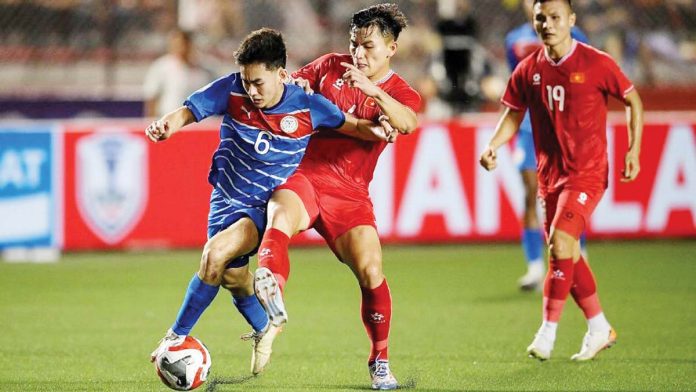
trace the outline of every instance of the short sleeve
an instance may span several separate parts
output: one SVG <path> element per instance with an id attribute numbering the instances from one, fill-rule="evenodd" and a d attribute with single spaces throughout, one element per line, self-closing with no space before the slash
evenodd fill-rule
<path id="1" fill-rule="evenodd" d="M 612 58 L 605 54 L 604 67 L 602 67 L 603 77 L 603 83 L 602 88 L 606 93 L 615 97 L 618 99 L 623 101 L 625 97 L 630 91 L 634 89 L 633 83 L 627 78 L 618 65 Z"/>
<path id="2" fill-rule="evenodd" d="M 194 115 L 196 123 L 212 115 L 220 115 L 226 113 L 229 99 L 229 95 L 236 80 L 238 74 L 234 73 L 220 78 L 216 80 L 196 91 L 187 98 L 184 105 L 190 109 Z"/>
<path id="3" fill-rule="evenodd" d="M 320 94 L 314 94 L 312 95 L 308 95 L 310 112 L 313 129 L 316 129 L 320 127 L 339 128 L 345 123 L 345 114 L 334 104 Z"/>
<path id="4" fill-rule="evenodd" d="M 325 64 L 328 62 L 332 54 L 327 54 L 320 57 L 306 65 L 301 68 L 292 74 L 292 78 L 302 78 L 308 80 L 312 89 L 319 92 L 319 84 L 324 73 Z"/>
<path id="5" fill-rule="evenodd" d="M 421 98 L 418 92 L 417 92 L 411 87 L 404 83 L 404 85 L 398 88 L 388 92 L 389 95 L 403 105 L 408 107 L 416 113 L 420 111 L 421 105 Z"/>
<path id="6" fill-rule="evenodd" d="M 524 66 L 528 62 L 523 62 L 514 70 L 509 80 L 501 101 L 502 104 L 514 110 L 521 111 L 526 110 L 528 104 L 525 92 L 525 72 L 526 67 Z"/>

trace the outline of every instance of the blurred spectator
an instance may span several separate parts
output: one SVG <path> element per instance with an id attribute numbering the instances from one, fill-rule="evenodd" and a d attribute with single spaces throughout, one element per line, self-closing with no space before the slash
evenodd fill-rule
<path id="1" fill-rule="evenodd" d="M 209 72 L 195 63 L 193 56 L 193 45 L 191 33 L 181 30 L 176 30 L 171 33 L 169 40 L 169 52 L 155 61 L 149 68 L 144 81 L 144 114 L 148 117 L 159 117 L 181 106 L 187 96 L 201 86 L 205 85 L 213 79 L 213 75 Z"/>
<path id="2" fill-rule="evenodd" d="M 437 24 L 437 31 L 442 35 L 443 45 L 443 61 L 449 85 L 444 86 L 447 99 L 453 102 L 466 104 L 471 102 L 476 94 L 478 89 L 472 75 L 472 62 L 476 45 L 476 37 L 478 29 L 477 21 L 471 12 L 472 8 L 469 0 L 456 0 L 455 9 L 453 15 L 442 15 L 448 12 L 441 9 L 442 18 Z"/>

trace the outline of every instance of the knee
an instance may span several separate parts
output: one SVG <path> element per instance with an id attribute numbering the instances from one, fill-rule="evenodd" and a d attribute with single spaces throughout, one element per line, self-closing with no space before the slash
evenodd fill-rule
<path id="1" fill-rule="evenodd" d="M 201 257 L 199 273 L 200 276 L 203 281 L 208 284 L 220 284 L 225 267 L 228 261 L 224 252 L 219 248 L 213 245 L 209 245 L 207 244 Z"/>
<path id="2" fill-rule="evenodd" d="M 549 249 L 550 254 L 552 259 L 562 259 L 571 257 L 572 253 L 572 243 L 569 243 L 566 239 L 560 238 L 557 236 L 552 236 Z"/>
<path id="3" fill-rule="evenodd" d="M 269 203 L 267 212 L 268 220 L 268 225 L 274 227 L 281 223 L 289 221 L 289 211 L 285 206 L 280 203 L 274 202 Z"/>
<path id="4" fill-rule="evenodd" d="M 360 266 L 357 271 L 357 276 L 360 286 L 365 287 L 370 287 L 370 288 L 378 286 L 384 278 L 383 274 L 381 258 L 376 255 L 371 255 L 364 258 L 358 265 Z"/>

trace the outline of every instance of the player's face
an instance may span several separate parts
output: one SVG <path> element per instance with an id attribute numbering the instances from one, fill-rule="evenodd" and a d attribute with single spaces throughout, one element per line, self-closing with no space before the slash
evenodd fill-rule
<path id="1" fill-rule="evenodd" d="M 253 63 L 246 65 L 241 65 L 240 70 L 243 86 L 253 104 L 259 108 L 268 108 L 273 106 L 279 102 L 282 96 L 284 89 L 284 81 L 287 77 L 287 72 L 284 68 L 280 67 L 276 69 L 268 69 L 264 63 Z"/>
<path id="2" fill-rule="evenodd" d="M 571 39 L 570 30 L 575 24 L 575 15 L 568 4 L 565 0 L 553 0 L 534 4 L 534 27 L 541 40 L 543 41 L 544 45 L 552 47 L 566 42 Z"/>
<path id="3" fill-rule="evenodd" d="M 378 80 L 389 72 L 390 65 L 390 58 L 396 53 L 397 43 L 390 37 L 383 36 L 379 28 L 375 26 L 370 26 L 365 28 L 351 30 L 350 37 L 350 45 L 349 49 L 353 60 L 353 64 L 365 74 L 370 80 Z"/>

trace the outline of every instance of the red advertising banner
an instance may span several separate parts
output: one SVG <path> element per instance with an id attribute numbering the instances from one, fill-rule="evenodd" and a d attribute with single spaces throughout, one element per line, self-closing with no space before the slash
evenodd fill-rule
<path id="1" fill-rule="evenodd" d="M 206 181 L 210 158 L 218 142 L 218 121 L 209 121 L 192 130 L 181 132 L 166 142 L 152 144 L 142 135 L 145 123 L 135 122 L 66 124 L 64 141 L 65 192 L 65 249 L 77 249 L 177 247 L 200 247 L 205 241 L 208 203 L 211 187 Z M 447 122 L 424 122 L 415 134 L 403 137 L 385 150 L 380 160 L 371 188 L 380 234 L 385 242 L 412 243 L 512 240 L 518 238 L 523 192 L 522 183 L 512 158 L 512 149 L 507 146 L 500 149 L 498 170 L 488 173 L 478 166 L 478 154 L 490 138 L 495 118 L 477 117 Z M 610 186 L 593 216 L 589 229 L 590 237 L 623 238 L 696 237 L 696 123 L 658 120 L 646 123 L 641 158 L 642 172 L 634 183 L 618 182 L 627 143 L 626 127 L 619 119 L 608 127 L 608 152 L 611 168 Z M 296 243 L 322 243 L 315 233 L 311 231 L 298 237 Z"/>

